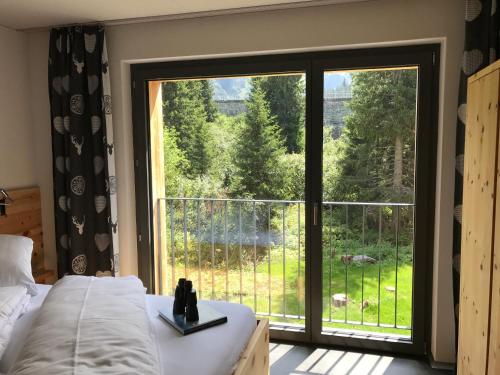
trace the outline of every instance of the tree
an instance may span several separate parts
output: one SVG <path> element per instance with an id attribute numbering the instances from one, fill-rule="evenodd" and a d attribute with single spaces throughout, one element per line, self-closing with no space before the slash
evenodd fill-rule
<path id="1" fill-rule="evenodd" d="M 189 80 L 189 81 L 168 82 L 163 85 L 163 105 L 164 123 L 170 128 L 175 129 L 177 146 L 184 154 L 188 162 L 183 164 L 183 173 L 189 177 L 197 177 L 202 175 L 208 170 L 210 158 L 207 145 L 208 139 L 207 122 L 207 116 L 205 112 L 205 102 L 202 93 L 202 85 L 200 81 Z"/>
<path id="2" fill-rule="evenodd" d="M 200 80 L 201 88 L 201 95 L 203 99 L 204 103 L 204 107 L 207 121 L 210 122 L 214 122 L 218 111 L 217 107 L 213 99 L 214 94 L 214 90 L 210 80 Z"/>
<path id="3" fill-rule="evenodd" d="M 261 78 L 261 86 L 264 91 L 266 100 L 268 101 L 271 114 L 276 117 L 276 121 L 282 130 L 284 136 L 288 153 L 296 153 L 302 150 L 301 139 L 304 127 L 305 96 L 302 75 L 277 75 Z"/>
<path id="4" fill-rule="evenodd" d="M 164 127 L 163 131 L 164 147 L 164 164 L 165 186 L 165 196 L 170 197 L 174 197 L 179 196 L 182 176 L 181 172 L 185 167 L 187 161 L 183 152 L 178 147 L 176 141 L 176 134 L 175 129 L 168 127 Z"/>
<path id="5" fill-rule="evenodd" d="M 399 70 L 367 71 L 354 74 L 352 84 L 352 99 L 349 105 L 352 112 L 346 119 L 344 133 L 346 145 L 345 156 L 342 161 L 340 189 L 345 194 L 356 194 L 359 200 L 413 200 L 413 166 L 414 158 L 416 94 L 417 72 L 413 69 L 401 69 Z"/>
<path id="6" fill-rule="evenodd" d="M 235 168 L 232 184 L 232 194 L 239 197 L 245 196 L 257 199 L 268 199 L 281 198 L 282 180 L 279 160 L 285 152 L 284 144 L 280 129 L 275 120 L 272 116 L 262 88 L 260 78 L 253 78 L 250 97 L 246 104 L 247 110 L 244 120 L 238 130 L 233 157 Z"/>

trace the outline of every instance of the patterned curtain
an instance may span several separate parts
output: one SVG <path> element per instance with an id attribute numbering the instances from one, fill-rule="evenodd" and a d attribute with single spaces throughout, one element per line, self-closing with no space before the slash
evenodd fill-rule
<path id="1" fill-rule="evenodd" d="M 458 331 L 458 311 L 460 280 L 461 225 L 463 181 L 465 130 L 467 85 L 467 78 L 496 60 L 500 46 L 499 29 L 500 14 L 497 10 L 497 0 L 466 0 L 465 27 L 465 42 L 460 80 L 458 116 L 456 139 L 456 158 L 454 210 L 453 278 L 456 327 Z"/>
<path id="2" fill-rule="evenodd" d="M 52 128 L 53 171 L 58 268 L 59 277 L 69 274 L 100 276 L 118 275 L 118 240 L 116 201 L 116 186 L 113 139 L 112 113 L 108 63 L 104 30 L 101 26 L 77 26 L 73 27 L 52 29 L 50 37 L 48 77 Z"/>

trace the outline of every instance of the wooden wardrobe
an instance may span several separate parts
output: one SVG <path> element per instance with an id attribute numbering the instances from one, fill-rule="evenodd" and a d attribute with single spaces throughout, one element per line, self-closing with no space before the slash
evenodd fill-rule
<path id="1" fill-rule="evenodd" d="M 459 375 L 471 374 L 480 375 L 500 375 L 500 185 L 499 118 L 500 59 L 468 79 L 467 110 L 464 161 L 464 173 L 462 219 L 462 239 L 460 296 L 459 343 L 457 363 Z"/>

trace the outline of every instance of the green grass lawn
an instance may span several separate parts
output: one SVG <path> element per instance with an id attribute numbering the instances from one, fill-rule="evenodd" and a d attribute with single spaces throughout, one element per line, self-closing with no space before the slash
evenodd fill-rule
<path id="1" fill-rule="evenodd" d="M 396 288 L 396 263 L 394 257 L 389 257 L 377 264 L 359 264 L 353 263 L 347 266 L 342 263 L 339 256 L 335 256 L 331 264 L 326 256 L 323 262 L 323 329 L 351 329 L 383 333 L 392 333 L 411 336 L 412 288 L 412 264 L 407 258 L 398 265 L 397 293 L 387 289 Z M 266 257 L 255 263 L 255 278 L 253 261 L 244 266 L 240 275 L 239 267 L 232 266 L 227 269 L 227 279 L 225 265 L 219 266 L 213 270 L 208 262 L 203 262 L 200 270 L 195 264 L 184 265 L 179 257 L 176 262 L 174 279 L 185 276 L 192 280 L 198 291 L 200 299 L 213 299 L 244 303 L 262 316 L 271 315 L 270 321 L 304 325 L 305 290 L 304 277 L 305 265 L 303 257 L 299 265 L 297 251 L 285 251 L 286 255 L 284 262 L 282 248 L 274 248 L 271 252 L 271 260 Z M 169 264 L 163 270 L 163 289 L 165 294 L 171 294 L 172 283 L 171 260 L 164 254 L 163 264 Z M 331 296 L 337 293 L 345 293 L 349 299 L 346 306 L 337 308 L 333 306 Z M 345 323 L 345 319 L 349 322 L 362 322 L 366 325 Z M 380 295 L 379 292 L 379 272 L 380 274 Z M 360 308 L 365 300 L 365 308 Z M 373 326 L 379 324 L 387 327 Z"/>

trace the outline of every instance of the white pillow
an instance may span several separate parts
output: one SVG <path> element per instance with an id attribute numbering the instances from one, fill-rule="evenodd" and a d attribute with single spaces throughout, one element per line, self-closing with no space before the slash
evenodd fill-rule
<path id="1" fill-rule="evenodd" d="M 38 292 L 32 274 L 31 261 L 33 246 L 33 241 L 29 238 L 21 236 L 7 235 L 0 234 L 0 287 L 20 285 L 26 287 L 30 295 L 35 296 Z"/>

